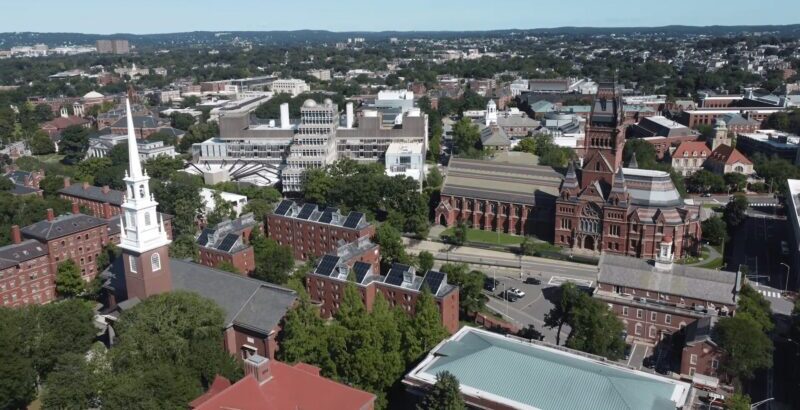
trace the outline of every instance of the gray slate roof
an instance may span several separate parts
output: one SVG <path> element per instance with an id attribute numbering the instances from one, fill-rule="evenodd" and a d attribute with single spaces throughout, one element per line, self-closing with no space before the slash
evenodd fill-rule
<path id="1" fill-rule="evenodd" d="M 83 214 L 69 214 L 59 216 L 51 221 L 44 220 L 22 228 L 21 232 L 24 237 L 36 239 L 44 242 L 76 233 L 100 226 L 104 226 L 108 223 L 106 220 Z"/>
<path id="2" fill-rule="evenodd" d="M 537 205 L 537 200 L 554 199 L 558 196 L 562 177 L 550 167 L 504 163 L 482 160 L 474 160 L 459 158 L 452 158 L 448 166 L 448 170 L 442 190 L 442 195 L 451 195 L 531 205 Z"/>
<path id="3" fill-rule="evenodd" d="M 169 257 L 173 289 L 193 292 L 216 302 L 225 312 L 225 326 L 229 327 L 234 325 L 267 335 L 278 325 L 287 312 L 293 305 L 297 297 L 294 291 L 248 277 L 219 270 L 195 263 Z M 119 295 L 125 295 L 124 270 L 122 259 L 118 258 L 102 275 L 108 279 L 107 285 Z"/>
<path id="4" fill-rule="evenodd" d="M 19 265 L 22 262 L 40 257 L 46 255 L 48 252 L 46 246 L 35 240 L 27 240 L 17 244 L 13 244 L 1 247 L 0 248 L 0 270 Z"/>
<path id="5" fill-rule="evenodd" d="M 597 281 L 601 283 L 651 291 L 730 305 L 735 305 L 736 301 L 734 291 L 737 284 L 737 273 L 707 269 L 675 264 L 670 272 L 657 271 L 651 263 L 643 259 L 607 254 L 603 254 L 600 260 Z"/>
<path id="6" fill-rule="evenodd" d="M 143 128 L 158 128 L 158 123 L 154 117 L 150 116 L 140 116 L 134 115 L 133 118 L 134 128 L 138 129 Z M 121 116 L 116 122 L 111 125 L 112 128 L 127 128 L 127 116 Z"/>
<path id="7" fill-rule="evenodd" d="M 125 192 L 111 189 L 108 193 L 103 193 L 103 188 L 94 186 L 90 186 L 85 189 L 82 184 L 78 183 L 79 184 L 73 184 L 58 191 L 60 193 L 94 201 L 102 203 L 108 202 L 110 204 L 120 206 L 123 202 L 124 193 Z"/>

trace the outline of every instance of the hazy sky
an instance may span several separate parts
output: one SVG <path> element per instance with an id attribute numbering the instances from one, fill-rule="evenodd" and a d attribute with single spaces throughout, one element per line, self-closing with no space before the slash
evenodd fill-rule
<path id="1" fill-rule="evenodd" d="M 1 0 L 0 5 L 0 32 L 16 31 L 108 33 L 158 33 L 203 30 L 213 31 L 322 29 L 335 31 L 430 30 L 475 30 L 572 26 L 593 26 L 598 27 L 682 25 L 747 25 L 800 23 L 800 0 L 681 0 L 661 1 L 583 0 L 459 0 L 402 0 L 398 1 L 372 0 L 129 0 Z"/>

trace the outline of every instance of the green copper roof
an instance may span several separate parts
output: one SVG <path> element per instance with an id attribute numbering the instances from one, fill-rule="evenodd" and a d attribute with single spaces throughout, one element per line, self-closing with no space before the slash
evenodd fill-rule
<path id="1" fill-rule="evenodd" d="M 418 369 L 417 376 L 427 378 L 446 370 L 458 377 L 464 394 L 480 395 L 513 402 L 513 407 L 553 410 L 592 409 L 598 410 L 613 409 L 653 409 L 674 410 L 678 405 L 682 406 L 689 388 L 687 384 L 633 370 L 572 353 L 519 341 L 476 329 L 465 328 L 438 348 Z"/>

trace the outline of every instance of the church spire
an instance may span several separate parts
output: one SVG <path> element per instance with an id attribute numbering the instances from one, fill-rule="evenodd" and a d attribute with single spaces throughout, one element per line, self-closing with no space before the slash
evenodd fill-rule
<path id="1" fill-rule="evenodd" d="M 579 183 L 577 177 L 575 169 L 574 162 L 570 161 L 569 164 L 565 179 L 563 183 L 562 188 L 568 189 L 577 188 L 579 187 Z"/>
<path id="2" fill-rule="evenodd" d="M 128 136 L 127 141 L 128 145 L 129 167 L 129 176 L 132 178 L 137 178 L 142 176 L 142 169 L 138 152 L 138 144 L 136 136 L 130 102 L 130 99 L 126 99 L 126 108 Z"/>
<path id="3" fill-rule="evenodd" d="M 637 153 L 633 152 L 628 164 L 628 168 L 638 168 L 638 163 L 636 158 L 636 154 Z"/>

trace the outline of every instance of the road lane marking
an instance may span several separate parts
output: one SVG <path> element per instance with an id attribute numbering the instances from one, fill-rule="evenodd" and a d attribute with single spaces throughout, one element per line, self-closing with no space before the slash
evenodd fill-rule
<path id="1" fill-rule="evenodd" d="M 636 350 L 636 349 L 638 346 L 638 344 L 634 343 L 628 359 L 627 361 L 627 365 L 630 366 L 630 363 L 635 354 Z"/>

